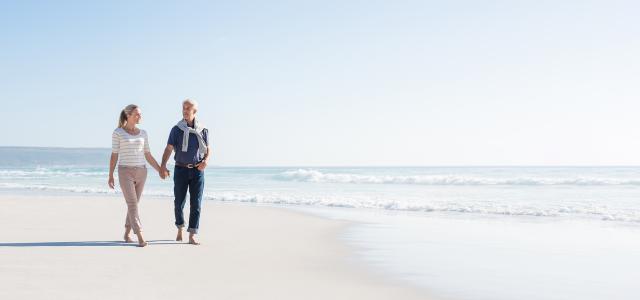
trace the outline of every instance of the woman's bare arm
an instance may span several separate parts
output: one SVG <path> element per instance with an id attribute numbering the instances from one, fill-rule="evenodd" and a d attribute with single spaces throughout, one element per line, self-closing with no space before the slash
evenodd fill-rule
<path id="1" fill-rule="evenodd" d="M 118 153 L 111 153 L 109 168 L 109 175 L 108 184 L 111 189 L 113 189 L 115 184 L 114 183 L 114 175 L 115 167 L 117 163 L 118 159 Z"/>
<path id="2" fill-rule="evenodd" d="M 160 166 L 156 160 L 152 155 L 150 152 L 145 152 L 145 158 L 148 163 L 158 172 L 162 171 L 161 170 Z"/>

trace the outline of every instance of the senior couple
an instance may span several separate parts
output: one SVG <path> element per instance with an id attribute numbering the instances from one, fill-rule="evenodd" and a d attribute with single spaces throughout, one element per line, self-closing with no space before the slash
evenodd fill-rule
<path id="1" fill-rule="evenodd" d="M 198 232 L 202 198 L 204 186 L 204 172 L 211 154 L 211 148 L 209 142 L 209 132 L 199 121 L 196 117 L 198 106 L 197 102 L 188 99 L 182 102 L 182 119 L 171 129 L 160 165 L 151 154 L 146 131 L 137 127 L 143 117 L 140 107 L 132 104 L 125 107 L 120 113 L 118 125 L 112 135 L 112 152 L 110 162 L 108 185 L 112 190 L 115 186 L 114 173 L 117 166 L 119 184 L 127 205 L 127 211 L 125 225 L 124 241 L 128 243 L 133 242 L 130 235 L 131 231 L 137 236 L 138 246 L 143 247 L 148 245 L 144 238 L 138 210 L 138 204 L 141 198 L 147 175 L 146 163 L 150 164 L 158 173 L 163 180 L 171 174 L 165 165 L 174 151 L 175 167 L 173 176 L 174 184 L 174 202 L 175 224 L 178 228 L 176 241 L 182 241 L 185 222 L 183 211 L 186 201 L 187 192 L 189 192 L 190 213 L 188 222 L 189 244 L 200 245 L 195 236 Z"/>

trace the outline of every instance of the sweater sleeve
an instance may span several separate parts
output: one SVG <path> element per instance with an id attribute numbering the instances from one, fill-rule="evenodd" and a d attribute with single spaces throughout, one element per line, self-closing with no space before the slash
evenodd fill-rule
<path id="1" fill-rule="evenodd" d="M 113 134 L 112 135 L 112 153 L 119 153 L 120 147 L 120 136 L 117 131 L 114 130 Z"/>
<path id="2" fill-rule="evenodd" d="M 144 151 L 145 153 L 149 153 L 150 152 L 150 148 L 148 140 L 148 135 L 146 131 L 145 130 L 144 139 Z"/>

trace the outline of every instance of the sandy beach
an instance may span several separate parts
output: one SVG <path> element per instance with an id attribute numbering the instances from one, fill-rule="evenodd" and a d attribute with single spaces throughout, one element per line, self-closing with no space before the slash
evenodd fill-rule
<path id="1" fill-rule="evenodd" d="M 144 197 L 141 203 L 141 215 L 146 239 L 151 243 L 148 247 L 140 248 L 121 242 L 125 215 L 125 202 L 119 196 L 53 195 L 31 193 L 23 196 L 1 195 L 0 200 L 4 208 L 0 212 L 0 299 L 171 299 L 200 297 L 204 299 L 431 299 L 425 292 L 371 271 L 353 256 L 353 251 L 339 241 L 339 234 L 349 223 L 325 219 L 279 208 L 220 203 L 205 200 L 199 237 L 202 245 L 194 246 L 174 241 L 175 231 L 171 199 Z"/>

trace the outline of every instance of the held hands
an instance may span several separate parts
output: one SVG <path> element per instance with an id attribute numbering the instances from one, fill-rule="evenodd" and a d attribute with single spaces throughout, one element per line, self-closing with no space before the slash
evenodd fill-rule
<path id="1" fill-rule="evenodd" d="M 161 179 L 165 179 L 170 176 L 170 171 L 165 167 L 167 166 L 161 166 L 159 170 L 158 169 L 158 173 Z M 204 170 L 207 166 L 208 165 L 206 161 L 202 161 L 197 165 L 197 169 L 200 171 L 204 171 Z M 111 185 L 111 180 L 110 182 L 110 187 Z"/>
<path id="2" fill-rule="evenodd" d="M 170 172 L 169 171 L 166 167 L 167 166 L 162 166 L 158 172 L 161 179 L 165 179 L 170 176 Z"/>

